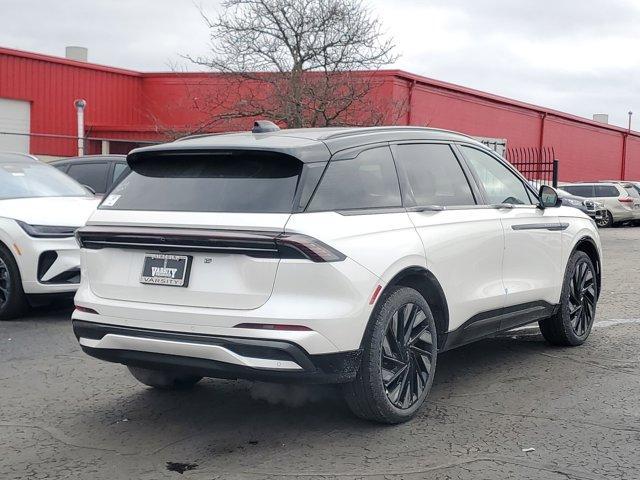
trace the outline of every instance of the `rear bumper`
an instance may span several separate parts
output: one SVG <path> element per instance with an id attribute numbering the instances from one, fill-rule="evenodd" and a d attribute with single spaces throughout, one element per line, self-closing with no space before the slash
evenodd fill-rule
<path id="1" fill-rule="evenodd" d="M 245 379 L 278 382 L 313 383 L 344 383 L 354 379 L 360 364 L 361 350 L 324 354 L 311 355 L 294 343 L 280 340 L 218 336 L 118 326 L 77 320 L 73 320 L 73 330 L 84 352 L 98 359 L 144 368 L 180 371 L 199 376 L 232 379 Z"/>

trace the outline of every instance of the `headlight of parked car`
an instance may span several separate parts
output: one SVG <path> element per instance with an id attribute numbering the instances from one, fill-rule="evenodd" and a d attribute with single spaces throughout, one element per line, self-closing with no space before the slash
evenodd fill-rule
<path id="1" fill-rule="evenodd" d="M 18 224 L 29 236 L 37 238 L 61 238 L 72 237 L 77 227 L 59 226 L 35 225 L 28 224 L 22 221 L 16 220 Z"/>
<path id="2" fill-rule="evenodd" d="M 574 199 L 564 198 L 562 200 L 563 205 L 564 204 L 566 204 L 572 206 L 578 206 L 582 205 L 582 202 Z"/>

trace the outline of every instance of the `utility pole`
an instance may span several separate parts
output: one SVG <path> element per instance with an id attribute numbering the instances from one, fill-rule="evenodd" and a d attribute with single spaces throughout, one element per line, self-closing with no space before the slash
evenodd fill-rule
<path id="1" fill-rule="evenodd" d="M 628 123 L 628 130 L 629 134 L 631 132 L 631 128 L 633 112 L 631 111 L 629 111 L 628 114 L 629 118 Z"/>

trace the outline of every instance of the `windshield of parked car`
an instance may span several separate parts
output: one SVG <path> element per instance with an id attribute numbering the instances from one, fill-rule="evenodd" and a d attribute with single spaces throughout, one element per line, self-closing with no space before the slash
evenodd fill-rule
<path id="1" fill-rule="evenodd" d="M 202 154 L 178 153 L 151 156 L 133 164 L 132 172 L 110 192 L 101 205 L 101 209 L 160 211 L 273 213 L 291 213 L 295 194 L 303 164 L 295 158 L 263 152 L 234 152 L 213 152 Z"/>
<path id="2" fill-rule="evenodd" d="M 34 160 L 0 160 L 0 199 L 28 198 L 39 197 L 61 197 L 88 196 L 89 192 L 79 183 L 53 167 Z"/>

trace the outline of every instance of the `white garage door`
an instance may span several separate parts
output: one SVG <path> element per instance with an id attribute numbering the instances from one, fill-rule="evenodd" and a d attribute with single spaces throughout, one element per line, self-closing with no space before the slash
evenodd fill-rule
<path id="1" fill-rule="evenodd" d="M 24 135 L 9 135 L 4 132 L 17 133 L 30 133 L 30 102 L 0 98 L 0 151 L 5 151 L 29 153 L 29 137 Z"/>

